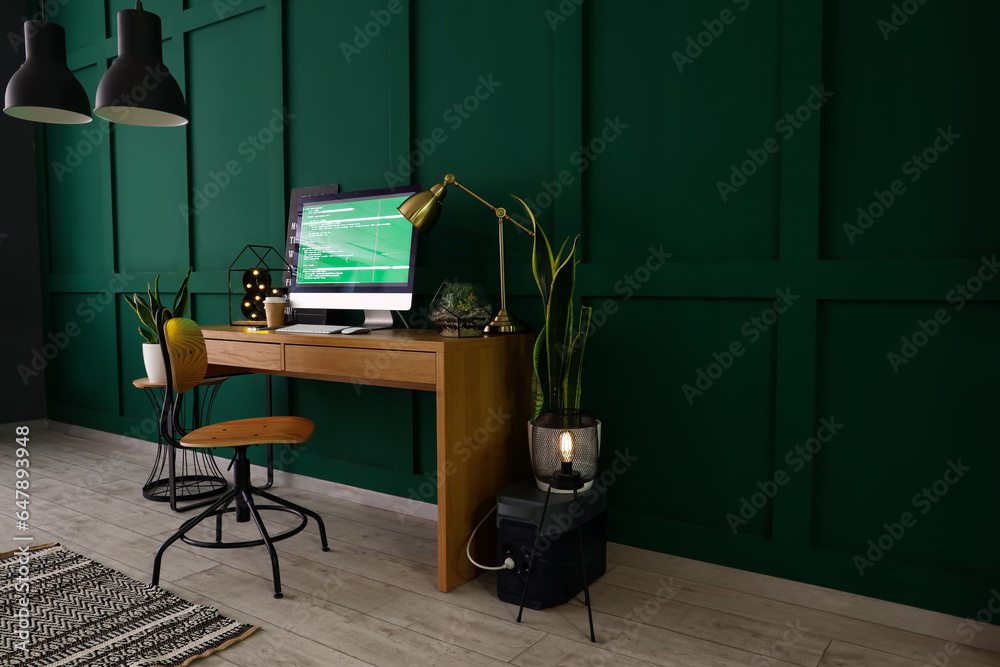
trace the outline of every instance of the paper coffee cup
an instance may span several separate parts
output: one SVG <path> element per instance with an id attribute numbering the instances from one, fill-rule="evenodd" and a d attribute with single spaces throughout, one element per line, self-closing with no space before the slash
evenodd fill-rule
<path id="1" fill-rule="evenodd" d="M 272 328 L 281 327 L 284 323 L 284 318 L 285 300 L 281 297 L 272 296 L 265 298 L 264 305 L 267 322 L 267 327 Z"/>

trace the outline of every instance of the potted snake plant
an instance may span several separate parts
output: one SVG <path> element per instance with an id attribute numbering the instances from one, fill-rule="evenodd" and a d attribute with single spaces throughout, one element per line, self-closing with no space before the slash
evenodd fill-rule
<path id="1" fill-rule="evenodd" d="M 515 197 L 527 211 L 535 232 L 532 254 L 532 271 L 542 299 L 545 323 L 534 345 L 532 386 L 534 417 L 528 424 L 529 445 L 536 484 L 540 490 L 548 490 L 552 471 L 559 466 L 558 445 L 560 434 L 568 430 L 574 434 L 579 457 L 573 461 L 574 470 L 581 472 L 585 483 L 580 491 L 586 491 L 592 484 L 596 469 L 601 423 L 581 410 L 583 358 L 590 327 L 592 308 L 585 306 L 581 307 L 578 323 L 574 322 L 573 297 L 575 291 L 578 237 L 564 241 L 557 254 L 553 255 L 551 245 L 525 202 Z M 553 492 L 573 492 L 569 490 L 552 487 Z"/>
<path id="2" fill-rule="evenodd" d="M 155 383 L 165 383 L 166 375 L 154 318 L 156 313 L 162 306 L 158 283 L 160 277 L 158 273 L 151 287 L 147 282 L 146 298 L 139 294 L 123 295 L 125 300 L 138 316 L 140 322 L 138 328 L 140 334 L 145 341 L 143 345 L 143 357 L 148 380 Z M 189 280 L 194 267 L 190 267 L 174 297 L 170 308 L 174 317 L 183 317 L 187 309 L 189 298 Z"/>

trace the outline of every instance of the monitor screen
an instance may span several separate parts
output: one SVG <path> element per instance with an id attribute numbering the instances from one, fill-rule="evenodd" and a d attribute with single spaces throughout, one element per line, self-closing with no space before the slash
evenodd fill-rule
<path id="1" fill-rule="evenodd" d="M 288 258 L 293 270 L 289 284 L 289 305 L 294 309 L 361 310 L 408 310 L 412 302 L 417 230 L 398 212 L 397 206 L 421 188 L 413 186 L 342 193 L 309 194 L 309 188 L 294 191 L 290 209 Z"/>

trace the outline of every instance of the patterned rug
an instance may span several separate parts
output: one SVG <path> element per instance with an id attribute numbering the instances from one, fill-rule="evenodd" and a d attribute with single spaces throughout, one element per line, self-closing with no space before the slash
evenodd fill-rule
<path id="1" fill-rule="evenodd" d="M 55 544 L 0 555 L 0 664 L 5 667 L 80 666 L 178 667 L 222 649 L 250 635 L 259 627 L 238 623 L 221 615 L 213 608 L 195 605 L 151 585 L 135 581 L 118 572 Z"/>

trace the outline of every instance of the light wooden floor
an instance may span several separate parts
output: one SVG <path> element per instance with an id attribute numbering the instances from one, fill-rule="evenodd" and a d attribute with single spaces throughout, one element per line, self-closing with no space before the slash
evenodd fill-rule
<path id="1" fill-rule="evenodd" d="M 314 527 L 278 545 L 285 598 L 272 599 L 269 560 L 264 549 L 204 550 L 177 543 L 165 555 L 161 586 L 191 601 L 214 606 L 233 618 L 263 626 L 263 630 L 221 653 L 195 663 L 199 667 L 223 666 L 438 665 L 594 665 L 704 667 L 736 666 L 915 667 L 932 664 L 966 667 L 1000 666 L 1000 627 L 988 625 L 954 655 L 934 661 L 929 656 L 943 654 L 949 641 L 961 641 L 956 633 L 961 619 L 843 593 L 617 545 L 609 545 L 608 573 L 591 588 L 598 644 L 588 642 L 586 610 L 581 600 L 544 611 L 526 610 L 523 624 L 515 624 L 516 607 L 497 600 L 494 577 L 486 574 L 446 595 L 437 591 L 435 523 L 290 488 L 276 492 L 322 513 L 330 533 L 332 551 L 321 553 Z M 150 581 L 153 556 L 161 541 L 191 514 L 175 515 L 164 504 L 145 501 L 139 491 L 148 474 L 153 453 L 119 447 L 34 428 L 31 435 L 31 524 L 36 542 L 56 541 L 142 581 Z M 13 534 L 14 453 L 6 433 L 0 447 L 0 484 L 6 533 Z M 233 525 L 236 533 L 254 536 L 252 525 Z M 278 514 L 270 520 L 288 522 Z"/>

